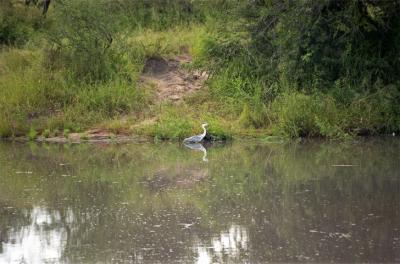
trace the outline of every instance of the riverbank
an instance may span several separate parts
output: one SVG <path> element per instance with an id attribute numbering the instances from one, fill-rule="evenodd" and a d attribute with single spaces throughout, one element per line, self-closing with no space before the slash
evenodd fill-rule
<path id="1" fill-rule="evenodd" d="M 167 5 L 159 5 L 157 1 L 73 1 L 51 5 L 45 17 L 41 15 L 36 6 L 14 1 L 0 9 L 3 26 L 0 31 L 0 138 L 26 137 L 30 140 L 85 140 L 96 135 L 90 131 L 100 131 L 108 138 L 141 137 L 156 140 L 180 140 L 201 131 L 200 124 L 205 121 L 209 123 L 209 134 L 218 141 L 233 138 L 266 138 L 273 136 L 288 138 L 315 137 L 334 139 L 345 139 L 362 135 L 398 134 L 400 130 L 400 80 L 397 73 L 400 66 L 396 60 L 398 52 L 396 39 L 400 36 L 400 24 L 391 19 L 391 4 L 377 4 L 361 3 L 370 13 L 360 15 L 361 22 L 354 23 L 356 35 L 347 34 L 344 28 L 335 25 L 348 25 L 348 15 L 357 13 L 356 7 L 345 2 L 336 8 L 319 3 L 295 3 L 282 9 L 278 3 L 262 4 L 245 1 L 234 4 L 229 1 L 172 1 Z M 332 10 L 322 13 L 323 21 L 332 21 L 331 13 L 337 23 L 327 24 L 315 20 L 313 10 Z M 299 27 L 300 23 L 293 23 L 292 17 L 297 17 L 310 27 Z M 386 54 L 374 49 L 384 45 Z M 77 14 L 73 21 L 65 14 Z M 306 10 L 308 15 L 298 14 L 299 10 Z M 377 32 L 386 38 L 374 37 Z M 361 25 L 369 25 L 368 30 Z"/>

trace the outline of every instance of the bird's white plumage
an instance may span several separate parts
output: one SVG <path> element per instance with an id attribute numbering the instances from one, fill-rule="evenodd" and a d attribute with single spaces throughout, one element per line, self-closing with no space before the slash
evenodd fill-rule
<path id="1" fill-rule="evenodd" d="M 206 134 L 206 130 L 205 126 L 209 125 L 206 123 L 204 123 L 202 124 L 203 132 L 204 133 L 197 135 L 187 138 L 185 138 L 183 142 L 188 143 L 197 143 L 201 142 L 204 138 Z"/>

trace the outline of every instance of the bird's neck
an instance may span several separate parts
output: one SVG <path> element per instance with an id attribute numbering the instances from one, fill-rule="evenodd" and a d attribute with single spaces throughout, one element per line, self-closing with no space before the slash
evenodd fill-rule
<path id="1" fill-rule="evenodd" d="M 206 129 L 204 125 L 202 126 L 203 130 L 203 135 L 202 133 L 203 137 L 206 135 Z"/>

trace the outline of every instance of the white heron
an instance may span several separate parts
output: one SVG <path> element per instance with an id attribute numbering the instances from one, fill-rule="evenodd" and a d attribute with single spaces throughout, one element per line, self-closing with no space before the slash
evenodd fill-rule
<path id="1" fill-rule="evenodd" d="M 207 155 L 207 151 L 201 143 L 184 143 L 184 146 L 193 150 L 199 151 L 203 152 L 203 156 L 202 159 L 204 162 L 208 162 Z"/>
<path id="2" fill-rule="evenodd" d="M 192 136 L 188 138 L 186 138 L 182 141 L 185 143 L 197 143 L 201 142 L 204 138 L 206 134 L 206 129 L 205 127 L 209 124 L 205 123 L 202 123 L 203 133 L 198 135 Z"/>

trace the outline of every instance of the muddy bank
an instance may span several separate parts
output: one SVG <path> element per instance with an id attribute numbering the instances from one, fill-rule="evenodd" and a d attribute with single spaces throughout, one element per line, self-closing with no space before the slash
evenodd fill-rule
<path id="1" fill-rule="evenodd" d="M 157 102 L 171 102 L 175 103 L 180 102 L 183 98 L 200 90 L 204 87 L 204 83 L 208 76 L 206 72 L 195 70 L 197 71 L 190 71 L 185 66 L 192 62 L 192 58 L 188 55 L 181 55 L 171 59 L 165 59 L 161 57 L 151 57 L 147 59 L 141 77 L 141 82 L 155 86 L 156 92 L 156 98 Z"/>
<path id="2" fill-rule="evenodd" d="M 31 141 L 36 142 L 42 142 L 63 144 L 70 143 L 76 144 L 83 143 L 125 143 L 130 142 L 143 143 L 152 142 L 153 140 L 152 138 L 147 136 L 131 135 L 115 134 L 102 130 L 91 130 L 94 132 L 76 133 L 72 133 L 68 135 L 68 137 L 63 136 L 47 137 L 40 136 L 33 140 L 26 136 L 5 138 L 3 139 L 4 141 L 27 142 Z"/>

